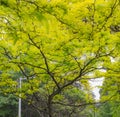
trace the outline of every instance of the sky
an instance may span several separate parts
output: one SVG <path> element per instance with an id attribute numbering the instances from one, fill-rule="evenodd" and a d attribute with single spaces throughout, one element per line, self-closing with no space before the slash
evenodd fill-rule
<path id="1" fill-rule="evenodd" d="M 104 78 L 99 78 L 95 79 L 92 79 L 89 81 L 92 88 L 93 88 L 92 92 L 94 93 L 96 101 L 97 100 L 101 99 L 100 98 L 100 94 L 99 93 L 100 89 L 99 86 L 103 86 L 102 85 Z"/>
<path id="2" fill-rule="evenodd" d="M 96 101 L 97 100 L 101 99 L 100 98 L 100 92 L 99 94 L 100 89 L 99 86 L 102 86 L 104 78 L 95 78 L 97 79 L 92 79 L 89 81 L 92 88 L 93 88 L 92 92 L 94 93 Z M 110 57 L 110 59 L 112 63 L 116 61 L 115 60 L 113 57 Z M 106 72 L 106 70 L 101 70 L 102 72 Z M 93 74 L 90 74 L 91 77 Z"/>

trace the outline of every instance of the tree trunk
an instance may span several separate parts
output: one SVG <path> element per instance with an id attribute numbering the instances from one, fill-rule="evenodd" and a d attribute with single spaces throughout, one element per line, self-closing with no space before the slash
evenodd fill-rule
<path id="1" fill-rule="evenodd" d="M 48 117 L 52 117 L 52 100 L 51 96 L 49 96 L 48 101 Z"/>

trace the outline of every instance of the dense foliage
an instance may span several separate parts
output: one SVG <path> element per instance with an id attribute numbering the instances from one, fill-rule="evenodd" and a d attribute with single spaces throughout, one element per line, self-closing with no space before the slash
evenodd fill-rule
<path id="1" fill-rule="evenodd" d="M 104 77 L 105 84 L 102 88 L 102 93 L 101 102 L 104 101 L 117 99 L 117 101 L 120 101 L 119 97 L 120 89 L 119 79 L 120 77 L 120 66 L 119 68 L 120 60 L 120 16 L 119 12 L 120 8 L 120 0 L 48 0 L 1 0 L 0 3 L 0 73 L 0 92 L 6 95 L 11 93 L 24 99 L 38 111 L 42 116 L 57 117 L 63 117 L 90 116 L 80 112 L 89 104 L 93 104 L 94 102 L 93 96 L 88 82 L 91 78 L 95 78 Z M 18 82 L 20 77 L 27 79 L 22 83 L 22 89 L 18 88 Z"/>

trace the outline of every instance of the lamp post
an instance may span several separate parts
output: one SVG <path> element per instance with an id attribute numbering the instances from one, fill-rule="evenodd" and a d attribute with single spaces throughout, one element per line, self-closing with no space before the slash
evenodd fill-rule
<path id="1" fill-rule="evenodd" d="M 18 117 L 21 117 L 21 92 L 20 93 L 19 96 L 18 109 Z M 19 78 L 19 86 L 20 90 L 21 91 L 22 85 L 22 80 L 26 80 L 26 78 Z"/>

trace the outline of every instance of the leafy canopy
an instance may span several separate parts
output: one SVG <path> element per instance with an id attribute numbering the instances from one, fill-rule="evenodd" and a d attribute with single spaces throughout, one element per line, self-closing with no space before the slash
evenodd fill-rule
<path id="1" fill-rule="evenodd" d="M 23 98 L 26 98 L 26 94 L 32 95 L 36 92 L 40 92 L 43 96 L 47 97 L 49 107 L 56 96 L 59 101 L 59 95 L 63 95 L 62 100 L 65 95 L 64 91 L 68 92 L 69 88 L 74 88 L 74 84 L 77 80 L 81 83 L 84 88 L 82 91 L 91 89 L 90 88 L 88 81 L 92 77 L 112 77 L 116 82 L 119 80 L 119 67 L 117 67 L 119 63 L 120 47 L 119 39 L 120 35 L 120 17 L 119 13 L 120 5 L 119 0 L 102 0 L 98 1 L 88 0 L 23 0 L 19 1 L 15 0 L 1 0 L 0 11 L 0 33 L 0 69 L 1 73 L 0 78 L 0 87 L 4 93 L 8 93 L 12 92 L 18 95 L 21 93 Z M 19 74 L 19 77 L 26 77 L 27 79 L 23 85 L 22 91 L 16 88 L 18 83 L 15 80 L 19 78 L 14 76 L 15 73 Z M 88 99 L 92 94 L 88 95 L 85 91 L 84 94 L 86 95 L 88 102 L 92 99 Z M 112 63 L 111 58 L 115 59 L 115 63 Z M 114 72 L 117 68 L 118 72 Z M 102 70 L 106 70 L 105 74 Z M 110 80 L 109 84 L 113 81 Z"/>

